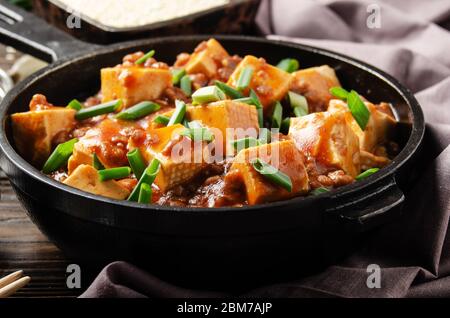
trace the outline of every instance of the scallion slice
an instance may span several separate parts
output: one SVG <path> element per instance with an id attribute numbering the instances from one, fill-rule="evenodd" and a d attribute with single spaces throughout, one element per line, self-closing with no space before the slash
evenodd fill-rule
<path id="1" fill-rule="evenodd" d="M 157 159 L 153 159 L 149 166 L 145 169 L 143 174 L 138 183 L 130 195 L 128 199 L 128 201 L 132 201 L 137 202 L 139 198 L 139 196 L 141 185 L 145 183 L 149 185 L 152 185 L 157 176 L 158 173 L 160 168 L 160 163 Z"/>
<path id="2" fill-rule="evenodd" d="M 115 118 L 123 120 L 130 120 L 130 121 L 139 119 L 159 110 L 161 106 L 155 103 L 147 101 L 146 101 L 139 103 L 136 105 L 124 110 L 116 115 Z"/>
<path id="3" fill-rule="evenodd" d="M 253 100 L 258 113 L 258 118 L 259 126 L 262 127 L 264 126 L 264 117 L 263 106 L 258 96 L 254 90 L 252 88 L 250 91 L 250 95 L 249 95 Z"/>
<path id="4" fill-rule="evenodd" d="M 272 128 L 279 128 L 281 127 L 283 112 L 283 108 L 280 102 L 276 102 L 273 113 L 272 120 Z"/>
<path id="5" fill-rule="evenodd" d="M 280 129 L 280 133 L 281 131 L 282 133 L 287 135 L 289 132 L 291 120 L 291 118 L 287 117 L 289 118 L 286 118 L 282 121 Z"/>
<path id="6" fill-rule="evenodd" d="M 209 129 L 204 127 L 199 127 L 201 128 L 188 128 L 182 132 L 181 133 L 182 136 L 185 136 L 192 140 L 192 141 L 197 142 L 202 141 L 211 142 L 215 139 L 212 133 Z"/>
<path id="7" fill-rule="evenodd" d="M 138 203 L 144 204 L 148 204 L 151 203 L 152 199 L 152 189 L 150 185 L 146 183 L 144 183 L 142 184 L 141 185 L 138 199 Z"/>
<path id="8" fill-rule="evenodd" d="M 248 66 L 244 68 L 243 68 L 241 72 L 238 80 L 236 85 L 237 89 L 241 91 L 245 89 L 250 85 L 254 71 L 254 70 L 252 67 Z"/>
<path id="9" fill-rule="evenodd" d="M 192 83 L 191 79 L 189 75 L 184 75 L 180 82 L 180 87 L 186 96 L 190 97 L 192 94 Z"/>
<path id="10" fill-rule="evenodd" d="M 76 138 L 71 140 L 64 143 L 58 145 L 48 159 L 44 165 L 42 170 L 44 174 L 49 174 L 57 170 L 67 163 L 67 161 L 72 154 L 74 146 L 78 141 Z"/>
<path id="11" fill-rule="evenodd" d="M 309 111 L 308 103 L 306 98 L 303 96 L 294 92 L 289 92 L 288 95 L 288 99 L 292 109 L 296 117 L 302 117 L 308 115 Z"/>
<path id="12" fill-rule="evenodd" d="M 323 187 L 319 187 L 321 188 L 318 188 L 312 191 L 311 192 L 310 194 L 314 196 L 320 195 L 326 193 L 330 192 L 330 189 Z"/>
<path id="13" fill-rule="evenodd" d="M 291 58 L 281 60 L 276 67 L 288 73 L 292 73 L 298 70 L 299 68 L 299 61 L 295 59 Z"/>
<path id="14" fill-rule="evenodd" d="M 93 167 L 98 170 L 104 170 L 105 168 L 103 164 L 101 163 L 96 153 L 94 153 L 93 156 Z"/>
<path id="15" fill-rule="evenodd" d="M 253 147 L 256 147 L 261 145 L 261 142 L 258 140 L 252 137 L 248 137 L 241 139 L 231 142 L 231 144 L 234 148 L 235 149 L 239 151 L 242 150 Z"/>
<path id="16" fill-rule="evenodd" d="M 378 168 L 374 168 L 367 170 L 362 173 L 355 178 L 357 181 L 361 181 L 367 178 L 376 173 L 381 169 Z"/>
<path id="17" fill-rule="evenodd" d="M 198 105 L 203 104 L 212 103 L 210 102 L 215 102 L 226 99 L 226 96 L 224 92 L 216 86 L 209 86 L 198 89 L 193 95 L 192 94 L 193 103 Z"/>
<path id="18" fill-rule="evenodd" d="M 233 100 L 235 102 L 243 103 L 245 104 L 252 105 L 256 106 L 255 103 L 254 99 L 250 97 L 246 97 L 242 98 Z"/>
<path id="19" fill-rule="evenodd" d="M 143 173 L 146 168 L 146 165 L 143 157 L 138 147 L 127 154 L 128 161 L 130 164 L 130 166 L 137 179 L 141 178 Z"/>
<path id="20" fill-rule="evenodd" d="M 268 164 L 259 158 L 252 161 L 252 165 L 255 170 L 265 178 L 274 184 L 279 186 L 285 189 L 290 192 L 292 192 L 292 182 L 290 177 L 272 166 Z"/>
<path id="21" fill-rule="evenodd" d="M 186 105 L 183 101 L 177 100 L 176 101 L 176 108 L 167 125 L 168 126 L 173 126 L 173 125 L 182 123 L 185 116 L 186 110 L 187 109 Z"/>
<path id="22" fill-rule="evenodd" d="M 140 58 L 134 63 L 137 65 L 144 64 L 148 59 L 152 58 L 155 54 L 155 50 L 152 50 L 150 51 Z"/>
<path id="23" fill-rule="evenodd" d="M 347 100 L 348 106 L 354 118 L 362 130 L 364 131 L 370 119 L 371 114 L 367 107 L 361 99 L 359 95 L 356 91 L 352 90 L 348 96 Z"/>
<path id="24" fill-rule="evenodd" d="M 170 118 L 166 116 L 162 115 L 158 115 L 158 116 L 154 118 L 153 122 L 157 123 L 158 124 L 164 125 L 168 125 L 169 121 L 170 123 Z"/>
<path id="25" fill-rule="evenodd" d="M 106 169 L 98 171 L 100 180 L 102 182 L 110 180 L 122 179 L 128 177 L 131 173 L 131 168 L 129 167 L 118 167 L 116 168 Z"/>
<path id="26" fill-rule="evenodd" d="M 113 101 L 102 104 L 95 106 L 81 109 L 75 114 L 75 118 L 80 121 L 83 120 L 97 116 L 106 114 L 114 112 L 120 109 L 123 100 L 119 99 Z"/>
<path id="27" fill-rule="evenodd" d="M 73 109 L 77 111 L 81 110 L 83 107 L 82 103 L 77 100 L 78 99 L 73 99 L 67 106 L 67 108 Z"/>
<path id="28" fill-rule="evenodd" d="M 339 87 L 334 87 L 330 89 L 330 94 L 337 98 L 342 100 L 347 101 L 348 95 L 350 94 L 348 91 L 343 88 Z"/>
<path id="29" fill-rule="evenodd" d="M 175 69 L 171 70 L 172 77 L 172 81 L 173 85 L 178 85 L 183 77 L 186 75 L 186 71 L 183 69 Z"/>
<path id="30" fill-rule="evenodd" d="M 258 140 L 259 140 L 261 144 L 269 144 L 271 141 L 271 136 L 272 138 L 271 131 L 269 129 L 265 128 L 261 128 L 260 131 Z"/>
<path id="31" fill-rule="evenodd" d="M 218 88 L 224 92 L 229 98 L 234 99 L 239 99 L 244 98 L 244 95 L 240 92 L 232 87 L 220 81 L 216 81 L 215 84 Z"/>

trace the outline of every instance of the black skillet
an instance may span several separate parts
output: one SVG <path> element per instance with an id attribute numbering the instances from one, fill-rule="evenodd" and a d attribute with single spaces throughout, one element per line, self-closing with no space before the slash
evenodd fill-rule
<path id="1" fill-rule="evenodd" d="M 390 76 L 364 63 L 336 53 L 301 45 L 240 36 L 216 37 L 230 53 L 242 55 L 251 54 L 264 57 L 273 64 L 285 57 L 297 57 L 305 67 L 327 64 L 336 69 L 344 87 L 355 89 L 374 102 L 388 101 L 392 103 L 400 122 L 397 139 L 403 149 L 389 166 L 367 180 L 347 186 L 327 194 L 252 207 L 209 209 L 148 206 L 98 197 L 56 182 L 42 174 L 18 155 L 12 142 L 9 115 L 16 112 L 26 111 L 31 97 L 37 93 L 44 93 L 53 104 L 64 105 L 73 98 L 83 98 L 95 93 L 99 86 L 99 72 L 101 68 L 119 63 L 125 54 L 139 50 L 155 49 L 159 59 L 172 63 L 179 52 L 191 52 L 198 43 L 208 37 L 200 36 L 158 38 L 103 47 L 90 45 L 76 40 L 24 12 L 14 13 L 2 7 L 0 11 L 9 16 L 11 24 L 1 23 L 0 40 L 31 54 L 55 62 L 47 68 L 33 75 L 13 89 L 1 103 L 0 166 L 9 178 L 18 197 L 34 222 L 72 259 L 98 265 L 114 260 L 129 260 L 169 280 L 183 285 L 214 288 L 238 288 L 301 276 L 320 269 L 338 260 L 354 249 L 369 231 L 389 221 L 400 213 L 405 197 L 402 191 L 410 181 L 411 172 L 423 138 L 425 128 L 423 114 L 414 96 Z"/>

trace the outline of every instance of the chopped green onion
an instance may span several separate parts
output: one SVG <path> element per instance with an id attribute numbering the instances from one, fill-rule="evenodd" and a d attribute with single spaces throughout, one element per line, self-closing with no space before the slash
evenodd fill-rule
<path id="1" fill-rule="evenodd" d="M 215 102 L 226 99 L 226 96 L 224 92 L 216 86 L 207 86 L 209 87 L 205 87 L 201 88 L 195 92 L 192 96 L 193 102 L 195 104 L 205 104 L 213 102 Z"/>
<path id="2" fill-rule="evenodd" d="M 280 102 L 276 102 L 272 118 L 272 128 L 279 128 L 281 127 L 283 111 L 283 108 Z"/>
<path id="3" fill-rule="evenodd" d="M 367 178 L 376 173 L 381 169 L 378 168 L 373 168 L 366 171 L 365 171 L 358 176 L 356 178 L 357 181 L 361 181 Z"/>
<path id="4" fill-rule="evenodd" d="M 339 99 L 346 101 L 350 93 L 346 90 L 344 88 L 338 87 L 334 87 L 330 89 L 330 94 Z"/>
<path id="5" fill-rule="evenodd" d="M 189 128 L 189 121 L 185 118 L 184 117 L 182 124 L 184 126 L 187 128 Z"/>
<path id="6" fill-rule="evenodd" d="M 291 106 L 296 117 L 302 117 L 308 115 L 309 111 L 308 103 L 306 98 L 303 96 L 299 94 L 293 92 L 289 92 L 288 95 L 288 99 Z"/>
<path id="7" fill-rule="evenodd" d="M 183 101 L 177 100 L 176 101 L 176 108 L 167 125 L 168 126 L 173 126 L 173 125 L 182 123 L 185 116 L 186 110 L 187 109 L 186 105 Z"/>
<path id="8" fill-rule="evenodd" d="M 220 81 L 216 81 L 215 84 L 219 89 L 223 91 L 226 95 L 232 99 L 237 99 L 244 98 L 244 95 L 240 92 L 232 87 Z"/>
<path id="9" fill-rule="evenodd" d="M 152 185 L 157 176 L 159 172 L 160 167 L 160 163 L 157 159 L 153 159 L 149 166 L 146 168 L 140 179 L 138 183 L 130 195 L 128 199 L 128 201 L 132 201 L 137 202 L 139 198 L 139 196 L 141 185 L 145 183 L 149 185 Z"/>
<path id="10" fill-rule="evenodd" d="M 247 88 L 250 85 L 254 70 L 252 67 L 246 66 L 241 72 L 238 80 L 236 86 L 238 90 L 243 90 Z"/>
<path id="11" fill-rule="evenodd" d="M 255 100 L 253 98 L 249 97 L 243 97 L 245 98 L 235 99 L 232 101 L 236 102 L 243 103 L 245 104 L 257 106 L 255 104 Z"/>
<path id="12" fill-rule="evenodd" d="M 127 157 L 130 164 L 130 166 L 137 179 L 141 178 L 143 173 L 146 168 L 146 165 L 143 157 L 138 147 L 132 151 L 127 154 Z"/>
<path id="13" fill-rule="evenodd" d="M 272 135 L 270 130 L 266 128 L 261 128 L 260 130 L 259 137 L 260 138 L 258 138 L 261 144 L 269 144 L 271 141 Z"/>
<path id="14" fill-rule="evenodd" d="M 352 90 L 348 96 L 347 100 L 348 106 L 354 118 L 362 130 L 364 131 L 369 121 L 371 113 L 370 112 L 367 107 L 361 99 L 359 95 L 356 91 Z"/>
<path id="15" fill-rule="evenodd" d="M 173 85 L 178 85 L 183 77 L 186 75 L 186 71 L 183 69 L 175 69 L 171 70 L 172 77 L 172 81 Z"/>
<path id="16" fill-rule="evenodd" d="M 74 146 L 78 141 L 76 138 L 71 140 L 64 143 L 58 145 L 48 159 L 44 165 L 42 170 L 44 174 L 49 174 L 57 170 L 63 166 L 67 161 L 72 154 Z"/>
<path id="17" fill-rule="evenodd" d="M 144 64 L 148 59 L 152 58 L 155 54 L 155 50 L 152 50 L 150 51 L 140 58 L 134 63 L 137 65 Z"/>
<path id="18" fill-rule="evenodd" d="M 101 163 L 96 153 L 94 153 L 93 156 L 93 167 L 98 170 L 104 170 L 105 168 L 103 164 Z"/>
<path id="19" fill-rule="evenodd" d="M 159 110 L 161 107 L 157 104 L 152 102 L 146 101 L 144 101 L 121 112 L 116 115 L 115 114 L 115 118 L 123 120 L 136 120 L 146 116 L 154 112 Z"/>
<path id="20" fill-rule="evenodd" d="M 263 106 L 258 96 L 254 90 L 252 89 L 250 90 L 250 94 L 249 96 L 254 100 L 254 104 L 256 107 L 258 114 L 258 118 L 259 126 L 262 127 L 264 126 L 264 119 Z"/>
<path id="21" fill-rule="evenodd" d="M 192 82 L 190 76 L 186 75 L 181 79 L 180 83 L 180 87 L 186 96 L 190 97 L 192 94 Z"/>
<path id="22" fill-rule="evenodd" d="M 295 59 L 289 58 L 281 60 L 277 66 L 277 68 L 289 73 L 292 73 L 298 70 L 299 68 L 299 61 Z"/>
<path id="23" fill-rule="evenodd" d="M 290 177 L 262 160 L 258 158 L 254 160 L 253 159 L 252 164 L 253 168 L 265 178 L 271 182 L 285 189 L 290 192 L 292 192 L 292 182 Z"/>
<path id="24" fill-rule="evenodd" d="M 202 141 L 211 142 L 214 140 L 214 136 L 208 128 L 200 127 L 202 128 L 188 128 L 182 132 L 181 133 L 182 136 L 185 136 L 192 140 L 192 141 L 197 142 Z"/>
<path id="25" fill-rule="evenodd" d="M 195 128 L 202 128 L 203 126 L 197 121 L 190 121 L 192 122 L 188 122 L 186 126 L 188 128 L 194 129 Z"/>
<path id="26" fill-rule="evenodd" d="M 282 121 L 280 129 L 281 132 L 287 135 L 289 132 L 291 120 L 291 118 L 287 117 L 289 118 L 286 118 Z"/>
<path id="27" fill-rule="evenodd" d="M 75 114 L 75 118 L 80 121 L 83 120 L 97 116 L 106 114 L 111 113 L 116 111 L 120 108 L 122 104 L 122 100 L 118 99 L 113 101 L 102 104 L 95 106 L 81 109 Z"/>
<path id="28" fill-rule="evenodd" d="M 100 181 L 105 181 L 118 179 L 122 179 L 128 177 L 131 173 L 131 168 L 129 167 L 117 167 L 119 168 L 114 168 L 102 170 L 98 171 L 99 175 Z"/>
<path id="29" fill-rule="evenodd" d="M 152 121 L 158 124 L 165 125 L 167 126 L 170 121 L 170 118 L 166 116 L 162 115 L 159 115 Z"/>
<path id="30" fill-rule="evenodd" d="M 83 107 L 82 103 L 80 102 L 76 99 L 72 100 L 68 105 L 67 108 L 73 109 L 77 111 L 81 110 Z"/>
<path id="31" fill-rule="evenodd" d="M 252 137 L 247 137 L 242 139 L 241 139 L 231 142 L 231 144 L 234 148 L 235 149 L 240 151 L 248 148 L 259 146 L 261 145 L 261 142 L 258 140 Z"/>
<path id="32" fill-rule="evenodd" d="M 318 195 L 330 192 L 330 189 L 323 187 L 321 187 L 316 189 L 312 191 L 311 190 L 311 195 L 317 196 Z"/>
<path id="33" fill-rule="evenodd" d="M 143 183 L 140 188 L 138 203 L 144 204 L 148 204 L 151 203 L 152 199 L 152 189 L 150 185 L 146 183 Z"/>

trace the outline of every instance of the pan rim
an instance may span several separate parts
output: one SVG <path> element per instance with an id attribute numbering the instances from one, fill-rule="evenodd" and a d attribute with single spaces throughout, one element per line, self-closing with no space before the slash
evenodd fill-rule
<path id="1" fill-rule="evenodd" d="M 397 170 L 407 162 L 418 150 L 424 138 L 425 128 L 424 114 L 420 105 L 409 89 L 405 87 L 390 75 L 360 60 L 335 52 L 307 45 L 280 40 L 274 40 L 249 36 L 221 35 L 195 35 L 191 36 L 172 36 L 125 42 L 106 46 L 94 52 L 92 51 L 73 57 L 68 57 L 52 64 L 21 82 L 6 95 L 0 106 L 0 119 L 2 126 L 0 133 L 0 150 L 10 163 L 22 172 L 39 182 L 45 183 L 49 187 L 69 193 L 74 196 L 78 196 L 103 203 L 142 210 L 146 212 L 173 212 L 197 215 L 226 213 L 230 214 L 250 212 L 296 205 L 308 201 L 313 201 L 321 199 L 341 197 L 357 192 L 363 191 L 376 183 L 393 176 Z M 21 93 L 23 89 L 32 83 L 41 79 L 77 61 L 85 60 L 99 55 L 106 54 L 114 51 L 165 42 L 190 41 L 202 41 L 212 37 L 224 41 L 238 41 L 260 43 L 292 48 L 299 50 L 330 57 L 368 72 L 390 85 L 404 100 L 412 112 L 412 127 L 411 134 L 405 146 L 389 165 L 376 174 L 366 179 L 317 196 L 299 197 L 288 200 L 252 206 L 211 208 L 175 207 L 152 205 L 143 205 L 138 203 L 111 199 L 92 194 L 67 186 L 48 177 L 32 166 L 16 152 L 6 136 L 6 125 L 8 109 L 12 103 Z"/>

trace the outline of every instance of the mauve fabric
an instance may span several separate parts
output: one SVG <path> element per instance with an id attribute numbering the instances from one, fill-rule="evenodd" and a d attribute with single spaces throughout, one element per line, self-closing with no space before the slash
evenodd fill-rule
<path id="1" fill-rule="evenodd" d="M 450 6 L 450 0 L 386 0 L 382 1 L 346 0 L 326 0 L 312 1 L 275 0 L 263 1 L 257 21 L 263 32 L 272 38 L 279 38 L 333 50 L 361 59 L 384 70 L 392 75 L 415 93 L 424 110 L 427 124 L 425 143 L 425 155 L 420 170 L 421 176 L 407 196 L 404 217 L 379 229 L 371 238 L 366 247 L 342 263 L 331 267 L 319 274 L 286 284 L 270 286 L 247 292 L 244 296 L 259 297 L 450 297 L 450 234 L 449 230 L 450 202 Z M 82 297 L 220 297 L 226 294 L 182 289 L 163 282 L 130 264 L 118 262 L 106 267 Z M 366 284 L 368 276 L 367 268 L 371 263 L 381 266 L 381 288 L 369 289 Z M 370 14 L 367 7 L 374 4 L 379 5 L 381 17 L 381 29 L 368 28 L 366 22 Z"/>

